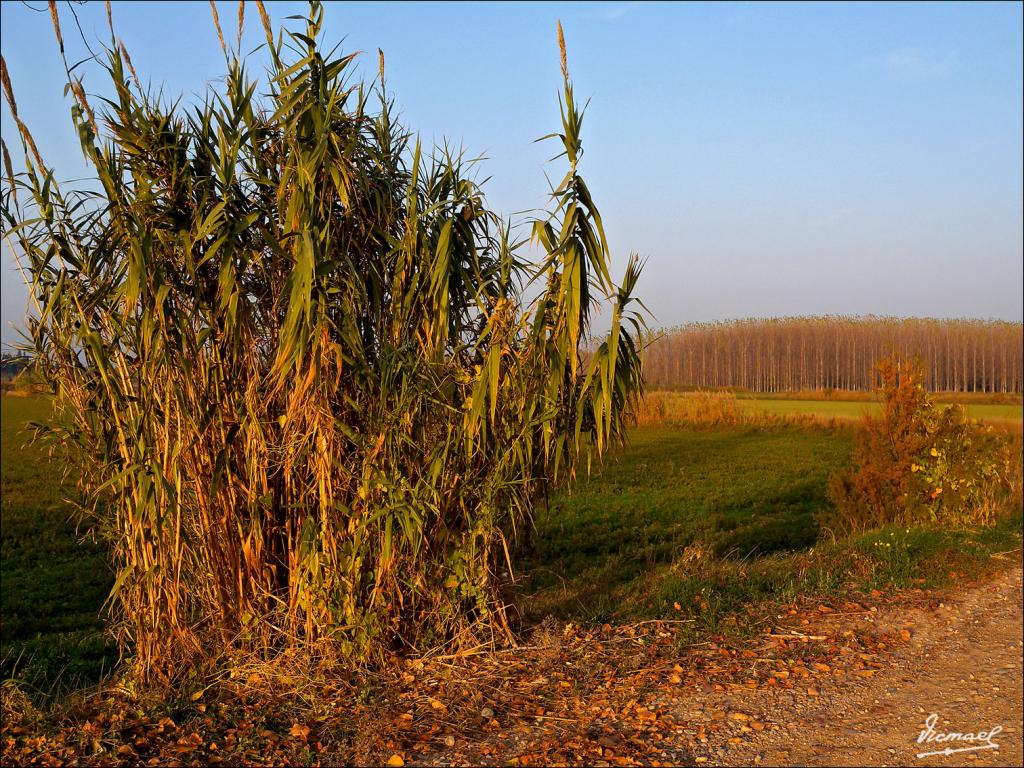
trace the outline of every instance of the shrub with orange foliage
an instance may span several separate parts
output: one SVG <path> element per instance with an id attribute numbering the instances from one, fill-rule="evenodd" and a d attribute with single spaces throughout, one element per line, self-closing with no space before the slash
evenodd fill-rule
<path id="1" fill-rule="evenodd" d="M 961 405 L 936 406 L 923 386 L 924 372 L 921 361 L 907 362 L 889 356 L 878 363 L 884 412 L 879 418 L 866 413 L 853 456 L 853 467 L 836 473 L 830 481 L 828 496 L 834 507 L 818 517 L 822 527 L 840 536 L 889 524 L 990 525 L 1001 514 L 1020 506 L 1021 464 L 1018 446 L 989 427 L 983 428 L 969 422 Z"/>

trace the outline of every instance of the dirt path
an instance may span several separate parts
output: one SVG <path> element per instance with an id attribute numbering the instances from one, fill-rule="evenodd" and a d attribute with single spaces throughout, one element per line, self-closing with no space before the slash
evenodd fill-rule
<path id="1" fill-rule="evenodd" d="M 515 658 L 522 671 L 477 678 L 481 683 L 471 706 L 488 708 L 481 729 L 460 729 L 454 749 L 401 752 L 410 764 L 445 765 L 778 765 L 921 766 L 1022 764 L 1022 570 L 1018 565 L 976 584 L 945 592 L 909 590 L 859 603 L 840 601 L 827 605 L 804 601 L 765 618 L 760 637 L 736 646 L 705 641 L 681 655 L 659 645 L 660 629 L 643 638 L 618 633 L 586 635 L 571 642 L 540 642 Z M 529 675 L 537 685 L 558 680 L 556 692 L 541 694 L 513 681 Z M 937 739 L 948 734 L 988 734 L 998 727 L 992 739 Z M 922 756 L 918 754 L 983 745 L 990 748 Z M 932 714 L 932 741 L 917 742 Z"/>
<path id="2" fill-rule="evenodd" d="M 681 749 L 674 756 L 688 763 L 741 765 L 1022 765 L 1022 570 L 1017 567 L 940 605 L 885 609 L 860 615 L 836 615 L 835 621 L 873 626 L 852 627 L 853 631 L 909 632 L 909 641 L 894 647 L 878 670 L 868 677 L 846 675 L 815 682 L 815 696 L 803 689 L 755 691 L 740 697 L 708 695 L 694 697 L 677 717 L 686 722 L 700 722 L 702 712 L 724 713 L 723 728 L 705 732 L 706 743 L 698 738 L 695 750 Z M 963 741 L 917 743 L 927 717 L 935 713 L 934 733 L 979 733 L 1001 725 L 1002 731 L 991 740 L 999 747 L 918 758 L 917 754 L 982 744 Z M 762 729 L 752 729 L 749 724 L 762 724 Z"/>

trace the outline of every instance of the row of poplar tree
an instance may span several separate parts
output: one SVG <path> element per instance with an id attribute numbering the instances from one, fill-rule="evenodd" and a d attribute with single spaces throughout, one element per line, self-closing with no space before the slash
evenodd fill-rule
<path id="1" fill-rule="evenodd" d="M 1022 391 L 1024 332 L 1023 323 L 996 320 L 825 316 L 737 320 L 683 325 L 656 333 L 647 351 L 644 368 L 649 388 L 734 387 L 764 392 L 837 389 L 865 391 L 876 386 L 874 365 L 879 358 L 893 353 L 905 359 L 920 358 L 926 368 L 927 387 L 934 391 L 1017 393 Z"/>

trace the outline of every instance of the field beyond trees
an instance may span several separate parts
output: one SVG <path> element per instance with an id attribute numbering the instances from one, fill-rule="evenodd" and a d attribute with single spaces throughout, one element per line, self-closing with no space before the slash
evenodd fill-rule
<path id="1" fill-rule="evenodd" d="M 851 401 L 787 399 L 775 399 L 754 397 L 738 399 L 742 408 L 749 411 L 785 415 L 795 414 L 812 416 L 823 419 L 833 419 L 856 420 L 861 418 L 865 412 L 873 414 L 879 413 L 881 409 L 880 404 Z M 964 405 L 968 418 L 994 423 L 1020 424 L 1022 415 L 1021 405 L 980 403 Z"/>

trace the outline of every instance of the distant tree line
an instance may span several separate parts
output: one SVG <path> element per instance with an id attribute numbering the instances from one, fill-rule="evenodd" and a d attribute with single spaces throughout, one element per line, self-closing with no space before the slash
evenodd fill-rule
<path id="1" fill-rule="evenodd" d="M 1017 393 L 1022 391 L 1024 324 L 997 320 L 825 316 L 738 320 L 687 324 L 656 333 L 646 355 L 644 367 L 648 388 L 733 387 L 762 392 L 837 389 L 867 391 L 876 385 L 875 361 L 892 353 L 904 359 L 919 357 L 925 365 L 928 389 L 935 391 Z"/>

